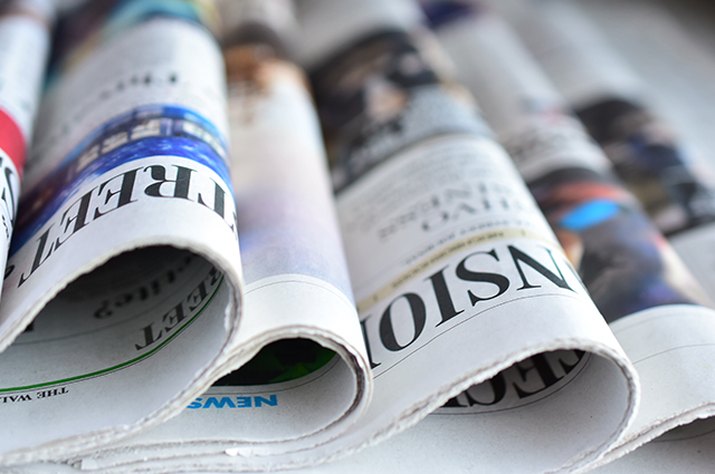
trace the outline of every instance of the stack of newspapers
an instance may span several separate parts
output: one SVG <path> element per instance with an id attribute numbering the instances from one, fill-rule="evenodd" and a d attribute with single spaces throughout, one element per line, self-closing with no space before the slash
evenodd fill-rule
<path id="1" fill-rule="evenodd" d="M 709 167 L 690 154 L 672 128 L 654 111 L 643 81 L 575 4 L 558 0 L 7 0 L 0 3 L 0 265 L 4 272 L 0 309 L 0 471 L 14 473 L 136 473 L 297 471 L 326 473 L 399 472 L 710 472 L 715 463 L 715 349 L 715 180 Z"/>

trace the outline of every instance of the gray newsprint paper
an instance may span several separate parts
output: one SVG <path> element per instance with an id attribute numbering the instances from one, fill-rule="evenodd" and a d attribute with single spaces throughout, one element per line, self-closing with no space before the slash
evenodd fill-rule
<path id="1" fill-rule="evenodd" d="M 352 1 L 314 0 L 299 3 L 301 60 L 309 72 L 318 110 L 317 117 L 300 70 L 284 58 L 286 39 L 297 33 L 278 2 L 243 2 L 246 22 L 233 15 L 223 44 L 229 77 L 231 160 L 245 282 L 244 310 L 233 362 L 238 369 L 241 355 L 259 356 L 187 403 L 181 415 L 138 435 L 71 459 L 72 468 L 99 472 L 258 471 L 305 467 L 343 457 L 406 429 L 437 409 L 464 415 L 463 461 L 486 470 L 572 471 L 582 468 L 606 452 L 632 421 L 638 397 L 636 374 L 504 150 L 495 141 L 461 88 L 442 76 L 440 55 L 427 35 L 415 26 L 420 13 L 408 2 Z M 294 378 L 271 379 L 246 370 L 285 346 L 307 343 L 313 369 Z M 331 175 L 326 171 L 318 117 L 327 141 Z M 330 177 L 337 196 L 330 197 Z M 318 346 L 331 351 L 325 359 Z M 336 15 L 351 7 L 352 15 Z"/>
<path id="2" fill-rule="evenodd" d="M 599 140 L 593 109 L 606 93 L 631 102 L 620 122 L 660 131 L 645 113 L 635 80 L 589 35 L 584 55 L 548 60 L 552 71 L 570 71 L 575 79 L 551 85 L 502 20 L 471 2 L 451 3 L 462 15 L 453 17 L 423 1 L 429 22 L 455 60 L 450 65 L 412 1 L 301 0 L 295 20 L 289 1 L 237 0 L 229 15 L 218 14 L 207 2 L 125 2 L 116 10 L 99 1 L 62 13 L 57 31 L 81 24 L 83 34 L 64 37 L 49 60 L 49 30 L 56 17 L 51 1 L 21 0 L 3 3 L 0 12 L 0 217 L 0 263 L 5 275 L 0 304 L 0 398 L 7 434 L 0 442 L 0 466 L 10 472 L 247 472 L 288 469 L 359 473 L 369 468 L 414 473 L 436 464 L 454 472 L 644 472 L 706 469 L 712 462 L 715 325 L 712 303 L 694 277 L 698 253 L 685 235 L 707 244 L 707 185 L 693 187 L 703 222 L 687 214 L 689 200 L 652 207 L 639 187 L 616 181 L 630 152 L 617 139 Z M 612 73 L 589 74 L 595 57 Z"/>
<path id="3" fill-rule="evenodd" d="M 473 91 L 485 114 L 514 160 L 592 296 L 637 370 L 642 384 L 642 399 L 635 421 L 623 436 L 598 463 L 608 462 L 677 427 L 715 414 L 715 379 L 711 369 L 712 352 L 715 348 L 715 312 L 708 296 L 645 214 L 635 197 L 613 178 L 613 169 L 601 150 L 587 137 L 585 129 L 566 112 L 564 102 L 510 29 L 500 18 L 471 4 L 468 14 L 437 26 L 439 37 L 454 59 L 461 79 Z"/>

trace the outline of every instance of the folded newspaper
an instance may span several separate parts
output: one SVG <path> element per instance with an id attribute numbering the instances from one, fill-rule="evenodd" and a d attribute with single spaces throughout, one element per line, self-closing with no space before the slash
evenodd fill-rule
<path id="1" fill-rule="evenodd" d="M 560 111 L 561 101 L 547 88 L 546 109 L 513 109 L 509 93 L 473 90 L 496 134 L 479 118 L 469 92 L 451 79 L 449 65 L 412 1 L 300 0 L 297 23 L 290 1 L 230 0 L 216 6 L 207 1 L 112 0 L 89 2 L 58 15 L 41 106 L 37 107 L 55 4 L 48 0 L 12 0 L 0 19 L 0 34 L 7 38 L 0 56 L 0 118 L 9 124 L 0 136 L 7 181 L 3 191 L 9 252 L 0 307 L 1 390 L 8 436 L 0 440 L 0 466 L 16 470 L 83 470 L 104 472 L 259 471 L 307 467 L 344 457 L 425 420 L 436 449 L 482 471 L 581 471 L 703 413 L 697 402 L 715 400 L 707 389 L 686 400 L 655 374 L 672 373 L 683 385 L 710 376 L 702 365 L 715 322 L 703 293 L 631 196 L 609 177 L 608 164 L 574 121 Z M 483 69 L 482 87 L 509 88 L 514 75 L 524 74 L 526 98 L 544 99 L 537 74 L 504 66 L 512 52 L 495 49 Z M 24 175 L 21 167 L 35 111 L 37 118 Z M 29 43 L 43 55 L 24 55 Z M 640 412 L 640 376 L 646 389 Z"/>
<path id="2" fill-rule="evenodd" d="M 567 106 L 506 24 L 486 7 L 472 2 L 445 1 L 429 3 L 427 9 L 441 41 L 458 65 L 459 76 L 475 95 L 486 117 L 513 158 L 595 301 L 638 370 L 643 389 L 640 409 L 635 422 L 623 437 L 600 462 L 606 462 L 627 452 L 677 426 L 711 416 L 715 407 L 715 386 L 709 361 L 715 337 L 713 303 L 648 219 L 635 198 L 616 181 L 611 165 L 601 151 L 588 139 L 584 128 L 566 113 Z"/>

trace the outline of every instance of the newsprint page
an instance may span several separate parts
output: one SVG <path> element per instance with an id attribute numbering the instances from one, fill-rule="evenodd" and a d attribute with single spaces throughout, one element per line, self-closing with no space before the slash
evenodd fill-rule
<path id="1" fill-rule="evenodd" d="M 4 279 L 0 295 L 0 473 L 195 473 L 200 472 L 395 473 L 711 472 L 715 463 L 715 286 L 715 166 L 694 157 L 637 70 L 577 2 L 541 0 L 3 0 L 0 4 L 0 261 Z"/>

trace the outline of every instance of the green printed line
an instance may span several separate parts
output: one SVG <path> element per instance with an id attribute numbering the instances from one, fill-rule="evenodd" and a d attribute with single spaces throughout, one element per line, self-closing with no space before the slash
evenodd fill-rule
<path id="1" fill-rule="evenodd" d="M 0 389 L 0 393 L 15 392 L 30 390 L 74 382 L 107 374 L 111 372 L 126 368 L 152 356 L 164 347 L 180 334 L 196 320 L 204 311 L 217 293 L 224 278 L 222 274 L 221 277 L 214 291 L 202 307 L 185 325 L 181 327 L 156 347 L 149 351 L 128 361 L 115 365 L 111 367 L 85 374 L 70 377 L 53 381 L 23 386 L 4 388 Z"/>

